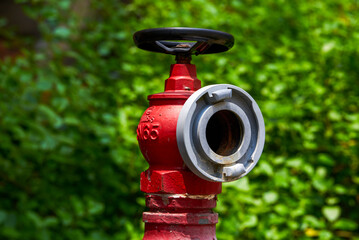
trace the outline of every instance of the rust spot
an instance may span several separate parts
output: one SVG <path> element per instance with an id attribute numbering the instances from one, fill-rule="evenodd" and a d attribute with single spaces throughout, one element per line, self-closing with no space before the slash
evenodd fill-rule
<path id="1" fill-rule="evenodd" d="M 165 203 L 163 204 L 167 206 L 169 203 L 169 199 L 167 197 L 163 196 L 162 198 L 162 202 Z"/>
<path id="2" fill-rule="evenodd" d="M 182 44 L 178 44 L 177 43 L 176 48 L 188 48 L 191 46 L 189 44 L 181 43 Z"/>
<path id="3" fill-rule="evenodd" d="M 204 225 L 209 224 L 209 220 L 207 219 L 199 219 L 198 224 L 203 224 Z"/>

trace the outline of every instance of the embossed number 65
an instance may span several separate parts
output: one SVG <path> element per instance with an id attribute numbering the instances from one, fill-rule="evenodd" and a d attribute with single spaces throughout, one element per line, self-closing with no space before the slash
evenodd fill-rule
<path id="1" fill-rule="evenodd" d="M 137 131 L 137 135 L 138 139 L 143 140 L 149 140 L 147 139 L 155 140 L 158 138 L 159 134 L 159 129 L 160 125 L 159 123 L 155 123 L 151 124 L 146 123 L 144 124 L 140 124 L 138 127 Z"/>

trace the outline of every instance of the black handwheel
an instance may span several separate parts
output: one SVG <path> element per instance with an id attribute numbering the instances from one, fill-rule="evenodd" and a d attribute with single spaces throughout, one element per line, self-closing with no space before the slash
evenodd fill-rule
<path id="1" fill-rule="evenodd" d="M 159 28 L 147 29 L 136 32 L 133 37 L 136 46 L 142 49 L 150 51 L 176 55 L 186 54 L 186 55 L 196 54 L 194 55 L 202 54 L 206 54 L 223 52 L 228 50 L 234 45 L 234 37 L 230 34 L 215 30 L 196 28 L 174 27 L 169 28 Z M 175 40 L 186 40 L 179 42 Z"/>

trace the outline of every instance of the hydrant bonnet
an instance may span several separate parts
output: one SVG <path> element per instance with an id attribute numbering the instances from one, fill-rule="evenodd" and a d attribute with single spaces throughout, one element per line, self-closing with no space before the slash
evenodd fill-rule
<path id="1" fill-rule="evenodd" d="M 265 130 L 263 117 L 257 104 L 251 96 L 242 89 L 236 86 L 227 84 L 220 84 L 204 87 L 197 91 L 187 100 L 182 109 L 178 118 L 176 134 L 178 147 L 182 157 L 187 166 L 197 175 L 202 178 L 210 181 L 223 182 L 234 181 L 244 176 L 251 171 L 258 161 L 264 147 L 265 135 Z"/>

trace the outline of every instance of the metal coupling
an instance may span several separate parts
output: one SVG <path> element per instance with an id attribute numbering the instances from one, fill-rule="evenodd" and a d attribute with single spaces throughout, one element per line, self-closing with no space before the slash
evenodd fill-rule
<path id="1" fill-rule="evenodd" d="M 251 171 L 258 161 L 263 150 L 265 139 L 265 128 L 262 114 L 255 100 L 245 91 L 237 86 L 226 84 L 219 84 L 217 85 L 211 85 L 200 89 L 190 96 L 182 108 L 178 119 L 176 132 L 177 144 L 181 155 L 184 161 L 190 170 L 198 176 L 206 180 L 218 182 L 227 182 L 236 180 L 244 176 Z"/>

